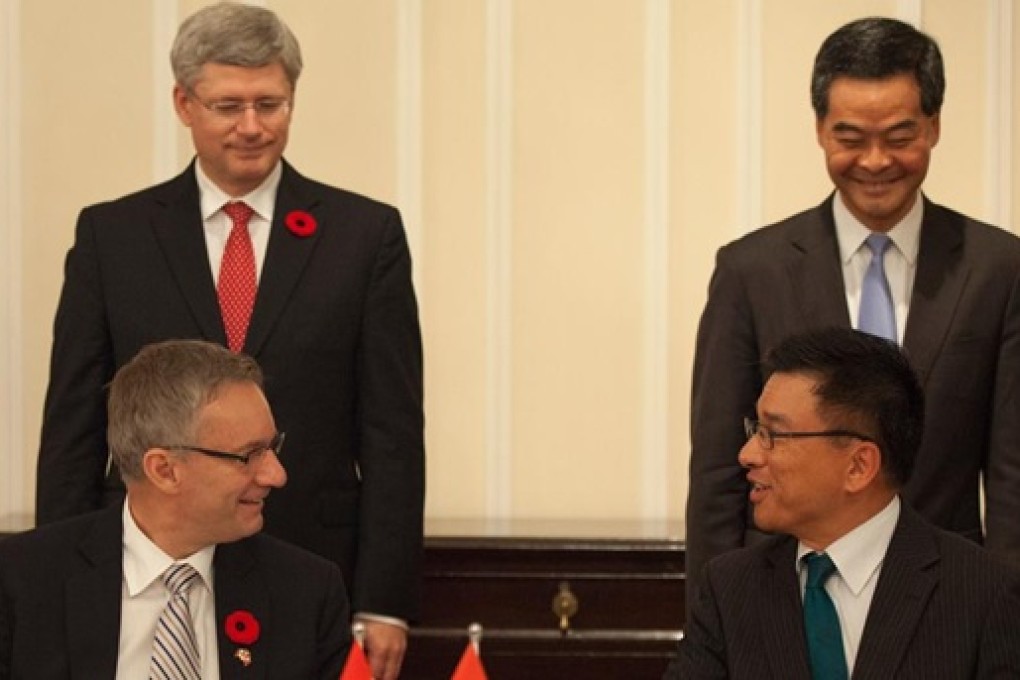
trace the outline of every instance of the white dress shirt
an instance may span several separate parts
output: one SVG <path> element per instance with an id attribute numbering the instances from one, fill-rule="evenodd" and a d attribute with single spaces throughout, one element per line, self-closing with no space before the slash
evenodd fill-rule
<path id="1" fill-rule="evenodd" d="M 833 601 L 839 619 L 849 673 L 852 674 L 867 616 L 879 577 L 882 565 L 900 513 L 900 500 L 896 495 L 884 509 L 870 519 L 828 546 L 824 552 L 831 558 L 837 570 L 825 583 L 825 590 Z M 813 550 L 801 543 L 798 547 L 796 564 L 799 574 L 802 599 L 806 588 L 807 570 L 801 558 Z"/>
<path id="2" fill-rule="evenodd" d="M 920 233 L 923 216 L 923 201 L 919 191 L 914 205 L 908 214 L 887 233 L 893 243 L 885 252 L 883 261 L 884 269 L 894 304 L 898 344 L 902 345 L 917 265 Z M 845 291 L 852 327 L 857 329 L 863 279 L 872 258 L 872 251 L 865 245 L 865 240 L 872 232 L 855 218 L 845 205 L 838 191 L 832 203 L 840 254 Z"/>
<path id="3" fill-rule="evenodd" d="M 136 680 L 149 677 L 149 668 L 157 622 L 171 595 L 160 577 L 175 560 L 167 555 L 144 534 L 134 520 L 129 509 L 130 501 L 129 495 L 123 509 L 123 575 L 120 638 L 116 677 L 120 680 Z M 212 564 L 215 546 L 209 546 L 183 560 L 196 569 L 201 578 L 190 589 L 188 599 L 196 634 L 203 678 L 219 678 L 218 649 Z"/>
<path id="4" fill-rule="evenodd" d="M 256 263 L 256 278 L 260 279 L 268 243 L 277 192 L 282 172 L 282 162 L 278 161 L 277 165 L 260 186 L 245 196 L 232 197 L 224 192 L 205 175 L 199 162 L 194 164 L 199 191 L 201 215 L 203 219 L 206 243 L 213 279 L 217 283 L 226 242 L 232 227 L 232 221 L 222 210 L 223 206 L 232 201 L 242 201 L 255 211 L 248 225 Z"/>

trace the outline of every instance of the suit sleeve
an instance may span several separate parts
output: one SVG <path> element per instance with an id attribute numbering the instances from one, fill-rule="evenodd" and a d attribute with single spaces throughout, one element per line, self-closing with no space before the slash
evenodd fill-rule
<path id="1" fill-rule="evenodd" d="M 36 522 L 41 524 L 100 508 L 107 459 L 105 387 L 113 375 L 114 358 L 105 311 L 93 225 L 88 209 L 79 216 L 74 244 L 66 257 L 64 282 L 55 318 L 49 381 L 44 409 L 37 472 Z"/>
<path id="2" fill-rule="evenodd" d="M 1020 272 L 1016 272 L 1004 320 L 995 378 L 993 411 L 991 416 L 990 441 L 985 478 L 986 504 L 985 524 L 986 530 L 986 546 L 1008 560 L 1015 567 L 1020 568 L 1020 467 Z"/>
<path id="3" fill-rule="evenodd" d="M 729 677 L 724 636 L 720 614 L 706 569 L 700 579 L 705 585 L 696 592 L 695 599 L 690 605 L 690 615 L 685 629 L 684 638 L 679 642 L 678 656 L 668 667 L 662 680 L 672 680 L 695 679 L 701 680 L 722 679 Z"/>
<path id="4" fill-rule="evenodd" d="M 994 600 L 983 625 L 976 669 L 973 678 L 1013 678 L 1020 677 L 1020 624 L 1017 619 L 1020 608 L 1020 576 L 1015 571 L 1005 581 L 1002 591 Z"/>
<path id="5" fill-rule="evenodd" d="M 418 616 L 423 537 L 424 469 L 422 352 L 416 302 L 412 286 L 410 254 L 399 215 L 393 211 L 385 226 L 383 240 L 373 267 L 366 302 L 358 356 L 358 391 L 359 467 L 362 479 L 357 558 L 352 596 L 354 612 L 367 612 L 413 620 Z"/>
<path id="6" fill-rule="evenodd" d="M 342 575 L 338 568 L 332 568 L 329 572 L 318 625 L 317 654 L 318 676 L 322 680 L 335 680 L 339 677 L 348 654 L 351 642 L 349 627 L 350 611 L 343 583 Z"/>
<path id="7" fill-rule="evenodd" d="M 708 300 L 698 328 L 692 390 L 690 474 L 686 521 L 686 561 L 688 609 L 695 598 L 698 577 L 711 557 L 743 545 L 747 513 L 747 483 L 736 456 L 744 443 L 742 417 L 754 415 L 754 407 L 762 386 L 759 365 L 759 350 L 752 311 L 742 274 L 725 247 L 719 253 L 709 288 Z"/>

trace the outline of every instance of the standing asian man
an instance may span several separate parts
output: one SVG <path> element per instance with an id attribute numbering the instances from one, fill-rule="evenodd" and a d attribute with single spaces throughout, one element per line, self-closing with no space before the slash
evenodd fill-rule
<path id="1" fill-rule="evenodd" d="M 790 334 L 829 325 L 864 329 L 899 343 L 919 375 L 929 410 L 913 476 L 902 490 L 902 497 L 933 523 L 986 546 L 1001 557 L 1020 565 L 1020 326 L 1020 238 L 932 202 L 920 190 L 943 125 L 941 113 L 945 83 L 941 53 L 933 38 L 894 18 L 866 18 L 842 26 L 823 41 L 810 79 L 816 138 L 836 191 L 818 206 L 754 232 L 720 249 L 698 332 L 692 393 L 690 487 L 687 509 L 688 602 L 694 602 L 701 569 L 714 555 L 762 540 L 764 533 L 753 521 L 747 481 L 736 456 L 743 444 L 739 423 L 752 415 L 764 382 L 762 361 L 767 352 Z"/>

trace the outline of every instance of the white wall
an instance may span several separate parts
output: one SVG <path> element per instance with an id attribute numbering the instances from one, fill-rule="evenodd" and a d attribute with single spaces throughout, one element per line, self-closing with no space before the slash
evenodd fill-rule
<path id="1" fill-rule="evenodd" d="M 716 247 L 753 228 L 820 201 L 830 189 L 814 137 L 807 91 L 811 62 L 821 40 L 845 20 L 882 13 L 917 22 L 941 41 L 949 83 L 941 139 L 926 190 L 937 201 L 1009 226 L 1016 193 L 1013 89 L 1017 22 L 1010 0 L 727 0 L 282 0 L 266 3 L 286 19 L 301 40 L 307 68 L 299 86 L 289 159 L 306 174 L 395 203 L 404 213 L 415 260 L 426 352 L 428 516 L 435 518 L 682 519 L 686 494 L 687 418 L 694 336 Z M 34 464 L 47 371 L 51 324 L 77 210 L 168 177 L 190 160 L 187 138 L 171 114 L 167 48 L 179 20 L 204 2 L 164 0 L 0 0 L 0 518 L 30 513 L 34 500 Z"/>

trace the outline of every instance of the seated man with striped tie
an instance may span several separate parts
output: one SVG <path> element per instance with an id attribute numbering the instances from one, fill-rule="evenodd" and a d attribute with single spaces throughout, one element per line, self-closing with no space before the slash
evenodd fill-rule
<path id="1" fill-rule="evenodd" d="M 767 357 L 768 379 L 757 402 L 757 419 L 744 421 L 747 440 L 738 456 L 750 486 L 749 499 L 756 525 L 776 535 L 756 545 L 718 556 L 705 568 L 677 658 L 666 672 L 665 678 L 803 679 L 888 678 L 1020 678 L 1020 575 L 974 543 L 929 524 L 898 495 L 911 473 L 923 429 L 923 392 L 909 364 L 895 344 L 863 332 L 842 328 L 828 328 L 786 338 Z"/>
<path id="2" fill-rule="evenodd" d="M 253 359 L 204 340 L 176 340 L 150 345 L 118 371 L 110 387 L 108 437 L 112 455 L 124 478 L 128 493 L 123 504 L 45 526 L 0 542 L 0 678 L 71 678 L 180 679 L 249 678 L 337 678 L 349 649 L 349 606 L 339 566 L 325 559 L 262 533 L 263 508 L 271 491 L 287 483 L 280 457 L 285 435 L 278 431 L 263 392 L 261 370 Z"/>

